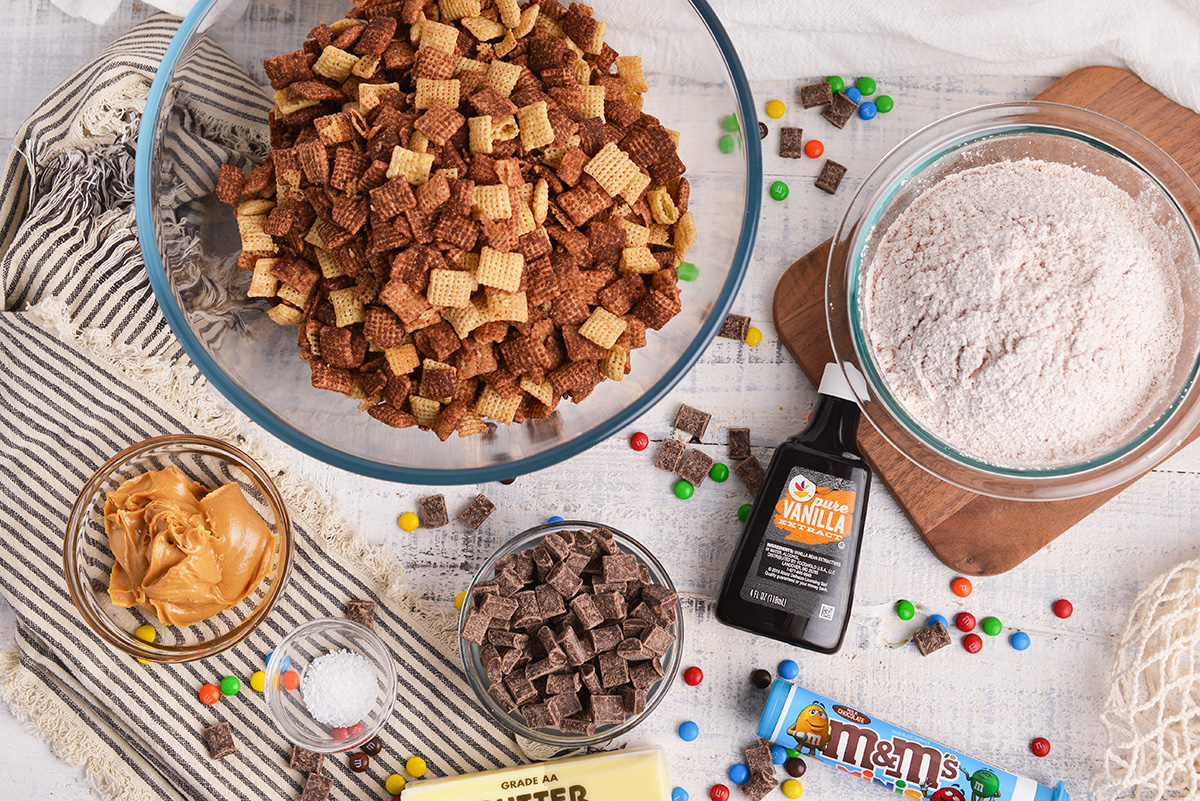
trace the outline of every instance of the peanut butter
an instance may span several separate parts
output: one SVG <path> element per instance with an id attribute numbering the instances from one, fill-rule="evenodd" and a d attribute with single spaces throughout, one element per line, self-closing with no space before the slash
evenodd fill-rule
<path id="1" fill-rule="evenodd" d="M 277 539 L 264 521 L 250 506 L 238 485 L 232 482 L 210 491 L 185 476 L 174 466 L 135 477 L 108 494 L 105 506 L 105 526 L 115 561 L 108 590 L 114 605 L 128 608 L 137 605 L 166 624 L 186 626 L 206 619 L 238 604 L 251 593 L 271 568 Z"/>

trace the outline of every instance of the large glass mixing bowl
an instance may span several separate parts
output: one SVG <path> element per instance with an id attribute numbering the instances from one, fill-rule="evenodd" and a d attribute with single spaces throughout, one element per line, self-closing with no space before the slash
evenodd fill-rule
<path id="1" fill-rule="evenodd" d="M 1200 244 L 1192 220 L 1200 220 L 1200 190 L 1178 164 L 1142 134 L 1098 113 L 1055 103 L 1025 102 L 986 106 L 951 115 L 915 133 L 887 154 L 855 195 L 834 238 L 829 259 L 826 292 L 826 312 L 833 349 L 867 418 L 887 441 L 917 465 L 945 481 L 982 494 L 1018 500 L 1054 500 L 1081 497 L 1121 486 L 1156 466 L 1182 444 L 1200 421 L 1200 390 L 1196 381 L 1200 366 Z M 861 290 L 878 244 L 893 221 L 928 188 L 952 173 L 996 162 L 1025 158 L 1074 165 L 1105 178 L 1132 197 L 1167 235 L 1180 279 L 1183 317 L 1182 345 L 1165 390 L 1129 422 L 1126 436 L 1106 452 L 1082 462 L 1067 465 L 1006 467 L 987 463 L 943 441 L 920 425 L 890 390 L 868 343 L 869 321 L 863 308 Z"/>
<path id="2" fill-rule="evenodd" d="M 194 162 L 205 145 L 202 135 L 223 125 L 235 133 L 237 151 L 262 157 L 267 139 L 266 113 L 272 92 L 261 65 L 263 58 L 296 50 L 317 23 L 342 18 L 350 0 L 200 0 L 174 36 L 150 90 L 137 147 L 135 187 L 139 238 L 150 280 L 167 320 L 189 356 L 218 391 L 260 425 L 294 447 L 336 467 L 384 479 L 421 484 L 469 483 L 502 479 L 548 467 L 582 451 L 620 430 L 660 400 L 698 359 L 729 311 L 750 257 L 761 201 L 761 150 L 751 92 L 733 46 L 706 0 L 595 0 L 595 16 L 607 22 L 606 40 L 623 54 L 641 55 L 648 84 L 645 110 L 681 134 L 680 151 L 692 189 L 690 207 L 700 234 L 687 259 L 699 267 L 698 279 L 681 284 L 683 311 L 660 331 L 648 332 L 648 346 L 632 353 L 632 371 L 620 382 L 604 382 L 581 404 L 562 403 L 553 418 L 497 428 L 489 435 L 439 441 L 431 432 L 390 429 L 357 409 L 354 400 L 313 387 L 296 347 L 296 328 L 276 326 L 266 315 L 265 303 L 244 298 L 249 275 L 234 266 L 240 242 L 232 209 L 215 201 L 215 175 L 195 175 Z M 227 55 L 261 90 L 261 102 L 232 101 L 238 86 L 226 86 L 205 66 Z M 717 147 L 728 114 L 739 120 L 736 151 L 725 155 Z"/>

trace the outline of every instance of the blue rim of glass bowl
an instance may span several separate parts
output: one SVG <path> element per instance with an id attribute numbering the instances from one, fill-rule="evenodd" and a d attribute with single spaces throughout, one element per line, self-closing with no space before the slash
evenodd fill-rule
<path id="1" fill-rule="evenodd" d="M 919 441 L 945 457 L 978 470 L 990 472 L 1007 478 L 1030 479 L 1079 475 L 1119 460 L 1142 447 L 1173 416 L 1200 376 L 1200 358 L 1192 364 L 1187 380 L 1173 399 L 1142 433 L 1112 451 L 1083 461 L 1049 468 L 1018 468 L 989 464 L 967 454 L 932 435 L 916 423 L 888 389 L 860 332 L 865 330 L 859 301 L 863 268 L 863 256 L 870 237 L 897 194 L 928 167 L 947 155 L 985 140 L 1025 133 L 1044 133 L 1075 139 L 1128 162 L 1158 187 L 1174 209 L 1190 224 L 1190 219 L 1173 194 L 1154 173 L 1132 155 L 1089 134 L 1051 123 L 1008 123 L 970 133 L 947 142 L 903 170 L 879 196 L 851 245 L 851 263 L 848 286 L 850 329 L 853 333 L 853 348 L 862 368 L 869 373 L 883 404 L 904 428 Z M 1058 105 L 1058 104 L 1027 102 L 978 107 L 947 117 L 933 125 L 939 125 L 946 120 L 1008 105 Z M 1200 250 L 1194 225 L 1186 225 L 1195 247 Z"/>
<path id="2" fill-rule="evenodd" d="M 165 91 L 186 44 L 209 9 L 220 0 L 202 0 L 187 14 L 166 50 L 149 91 L 142 119 L 137 142 L 135 166 L 135 207 L 138 238 L 149 279 L 163 313 L 188 356 L 224 397 L 267 431 L 298 450 L 336 467 L 375 478 L 414 484 L 449 484 L 493 481 L 545 469 L 578 454 L 618 432 L 662 399 L 695 364 L 724 320 L 742 283 L 753 247 L 762 201 L 762 156 L 757 117 L 747 78 L 729 37 L 706 0 L 687 0 L 703 21 L 723 57 L 734 86 L 742 129 L 756 135 L 743 135 L 747 165 L 747 186 L 743 223 L 729 276 L 701 330 L 666 375 L 628 406 L 581 435 L 544 452 L 516 461 L 470 468 L 434 469 L 395 466 L 353 456 L 310 437 L 282 420 L 226 375 L 192 332 L 171 291 L 159 253 L 151 201 L 151 163 Z"/>

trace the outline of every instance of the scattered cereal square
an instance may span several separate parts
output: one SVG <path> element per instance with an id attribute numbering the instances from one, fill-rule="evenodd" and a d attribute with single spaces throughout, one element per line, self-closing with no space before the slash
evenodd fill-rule
<path id="1" fill-rule="evenodd" d="M 757 494 L 765 478 L 765 472 L 757 458 L 752 455 L 737 464 L 734 471 L 742 481 L 751 494 Z"/>
<path id="2" fill-rule="evenodd" d="M 348 619 L 365 627 L 374 630 L 374 622 L 376 607 L 374 601 L 364 600 L 351 600 L 347 602 L 346 615 Z"/>
<path id="3" fill-rule="evenodd" d="M 665 439 L 655 463 L 656 468 L 672 473 L 676 472 L 681 462 L 686 447 L 676 439 Z"/>
<path id="4" fill-rule="evenodd" d="M 860 104 L 849 98 L 843 91 L 834 95 L 831 103 L 821 115 L 840 130 L 852 116 Z"/>
<path id="5" fill-rule="evenodd" d="M 801 128 L 783 126 L 779 128 L 779 155 L 784 158 L 801 158 L 804 154 Z"/>
<path id="6" fill-rule="evenodd" d="M 747 316 L 732 314 L 728 314 L 718 331 L 716 336 L 733 339 L 739 341 L 744 341 L 750 326 L 751 318 Z"/>
<path id="7" fill-rule="evenodd" d="M 739 461 L 751 456 L 750 441 L 750 428 L 729 428 L 728 433 L 729 441 L 728 445 L 729 449 L 729 458 L 735 461 Z"/>
<path id="8" fill-rule="evenodd" d="M 932 653 L 951 644 L 951 638 L 945 626 L 940 622 L 936 622 L 918 632 L 912 637 L 923 657 Z"/>
<path id="9" fill-rule="evenodd" d="M 423 527 L 428 528 L 437 528 L 447 525 L 449 521 L 444 495 L 438 494 L 431 496 L 420 498 L 418 502 L 420 509 L 420 520 Z"/>
<path id="10" fill-rule="evenodd" d="M 697 487 L 703 483 L 714 463 L 713 459 L 698 449 L 689 450 L 676 472 L 681 477 Z"/>
<path id="11" fill-rule="evenodd" d="M 298 801 L 326 801 L 329 797 L 333 784 L 332 778 L 322 774 L 310 773 Z"/>
<path id="12" fill-rule="evenodd" d="M 289 764 L 290 768 L 303 772 L 314 773 L 320 773 L 323 766 L 324 754 L 317 752 L 313 752 L 298 745 L 294 745 Z"/>
<path id="13" fill-rule="evenodd" d="M 819 106 L 825 106 L 831 104 L 833 99 L 832 85 L 827 81 L 821 81 L 816 83 L 805 85 L 799 88 L 798 92 L 802 108 L 807 109 Z"/>

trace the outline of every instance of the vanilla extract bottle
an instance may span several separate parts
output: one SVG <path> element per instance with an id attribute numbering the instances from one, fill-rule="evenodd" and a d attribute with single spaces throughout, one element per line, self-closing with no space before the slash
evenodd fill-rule
<path id="1" fill-rule="evenodd" d="M 835 364 L 827 364 L 818 391 L 818 399 L 806 428 L 777 447 L 722 582 L 715 615 L 725 624 L 818 652 L 835 653 L 841 646 L 850 616 L 871 476 L 855 441 L 860 412 L 842 370 Z"/>

